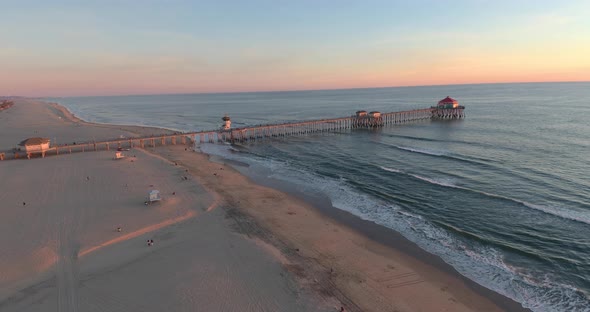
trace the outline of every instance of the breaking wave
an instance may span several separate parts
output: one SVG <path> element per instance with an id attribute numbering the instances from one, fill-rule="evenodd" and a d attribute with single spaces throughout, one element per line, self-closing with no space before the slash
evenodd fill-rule
<path id="1" fill-rule="evenodd" d="M 431 178 L 405 172 L 402 170 L 380 166 L 380 168 L 386 171 L 407 175 L 426 182 L 445 187 L 449 187 L 464 190 L 486 196 L 508 201 L 518 204 L 531 209 L 562 218 L 587 224 L 590 224 L 590 215 L 572 208 L 562 208 L 551 206 L 536 204 L 521 200 L 501 195 L 490 193 L 456 185 L 452 179 Z"/>

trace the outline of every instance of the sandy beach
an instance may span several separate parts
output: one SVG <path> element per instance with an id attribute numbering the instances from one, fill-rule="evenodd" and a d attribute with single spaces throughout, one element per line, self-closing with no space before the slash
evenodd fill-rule
<path id="1" fill-rule="evenodd" d="M 339 311 L 342 306 L 348 311 L 523 311 L 519 304 L 467 280 L 438 258 L 423 251 L 394 232 L 304 198 L 255 183 L 227 164 L 211 161 L 208 155 L 177 145 L 126 151 L 126 159 L 112 160 L 114 152 L 105 151 L 78 153 L 34 159 L 0 161 L 0 274 L 0 311 Z M 0 112 L 0 152 L 8 151 L 28 137 L 42 136 L 58 142 L 76 142 L 163 133 L 170 130 L 143 127 L 90 124 L 79 120 L 61 106 L 28 99 L 17 99 L 12 107 Z M 157 188 L 164 199 L 160 202 L 144 206 L 148 191 Z M 147 239 L 154 239 L 154 246 L 146 246 Z"/>

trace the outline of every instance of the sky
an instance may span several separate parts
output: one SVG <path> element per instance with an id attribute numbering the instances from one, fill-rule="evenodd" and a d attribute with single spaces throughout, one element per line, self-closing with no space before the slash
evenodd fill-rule
<path id="1" fill-rule="evenodd" d="M 454 1 L 294 0 L 177 1 L 173 0 L 27 1 L 0 0 L 0 95 L 45 96 L 74 96 L 295 90 L 512 82 L 565 81 L 590 81 L 590 1 L 468 0 Z"/>

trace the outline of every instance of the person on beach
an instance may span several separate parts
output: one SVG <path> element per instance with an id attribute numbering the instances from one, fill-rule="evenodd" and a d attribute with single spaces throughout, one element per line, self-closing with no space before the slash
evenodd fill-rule
<path id="1" fill-rule="evenodd" d="M 121 232 L 122 231 L 121 227 L 117 227 L 117 232 Z"/>
<path id="2" fill-rule="evenodd" d="M 23 202 L 23 206 L 27 205 L 25 204 L 27 203 Z"/>

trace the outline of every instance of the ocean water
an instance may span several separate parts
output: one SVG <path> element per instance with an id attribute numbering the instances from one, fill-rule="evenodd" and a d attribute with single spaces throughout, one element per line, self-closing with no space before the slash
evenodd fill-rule
<path id="1" fill-rule="evenodd" d="M 360 109 L 386 112 L 428 107 L 449 94 L 466 107 L 466 119 L 451 121 L 427 121 L 372 130 L 361 129 L 341 132 L 275 139 L 231 146 L 225 145 L 203 144 L 199 147 L 205 152 L 246 163 L 269 178 L 283 180 L 297 186 L 299 192 L 324 195 L 331 199 L 333 206 L 397 231 L 426 250 L 439 256 L 462 274 L 482 285 L 514 299 L 534 311 L 590 311 L 590 121 L 590 83 L 533 83 L 529 84 L 500 84 L 254 93 L 96 97 L 50 99 L 64 105 L 81 118 L 93 122 L 158 126 L 185 131 L 219 128 L 223 114 L 229 114 L 235 126 L 346 116 Z"/>

